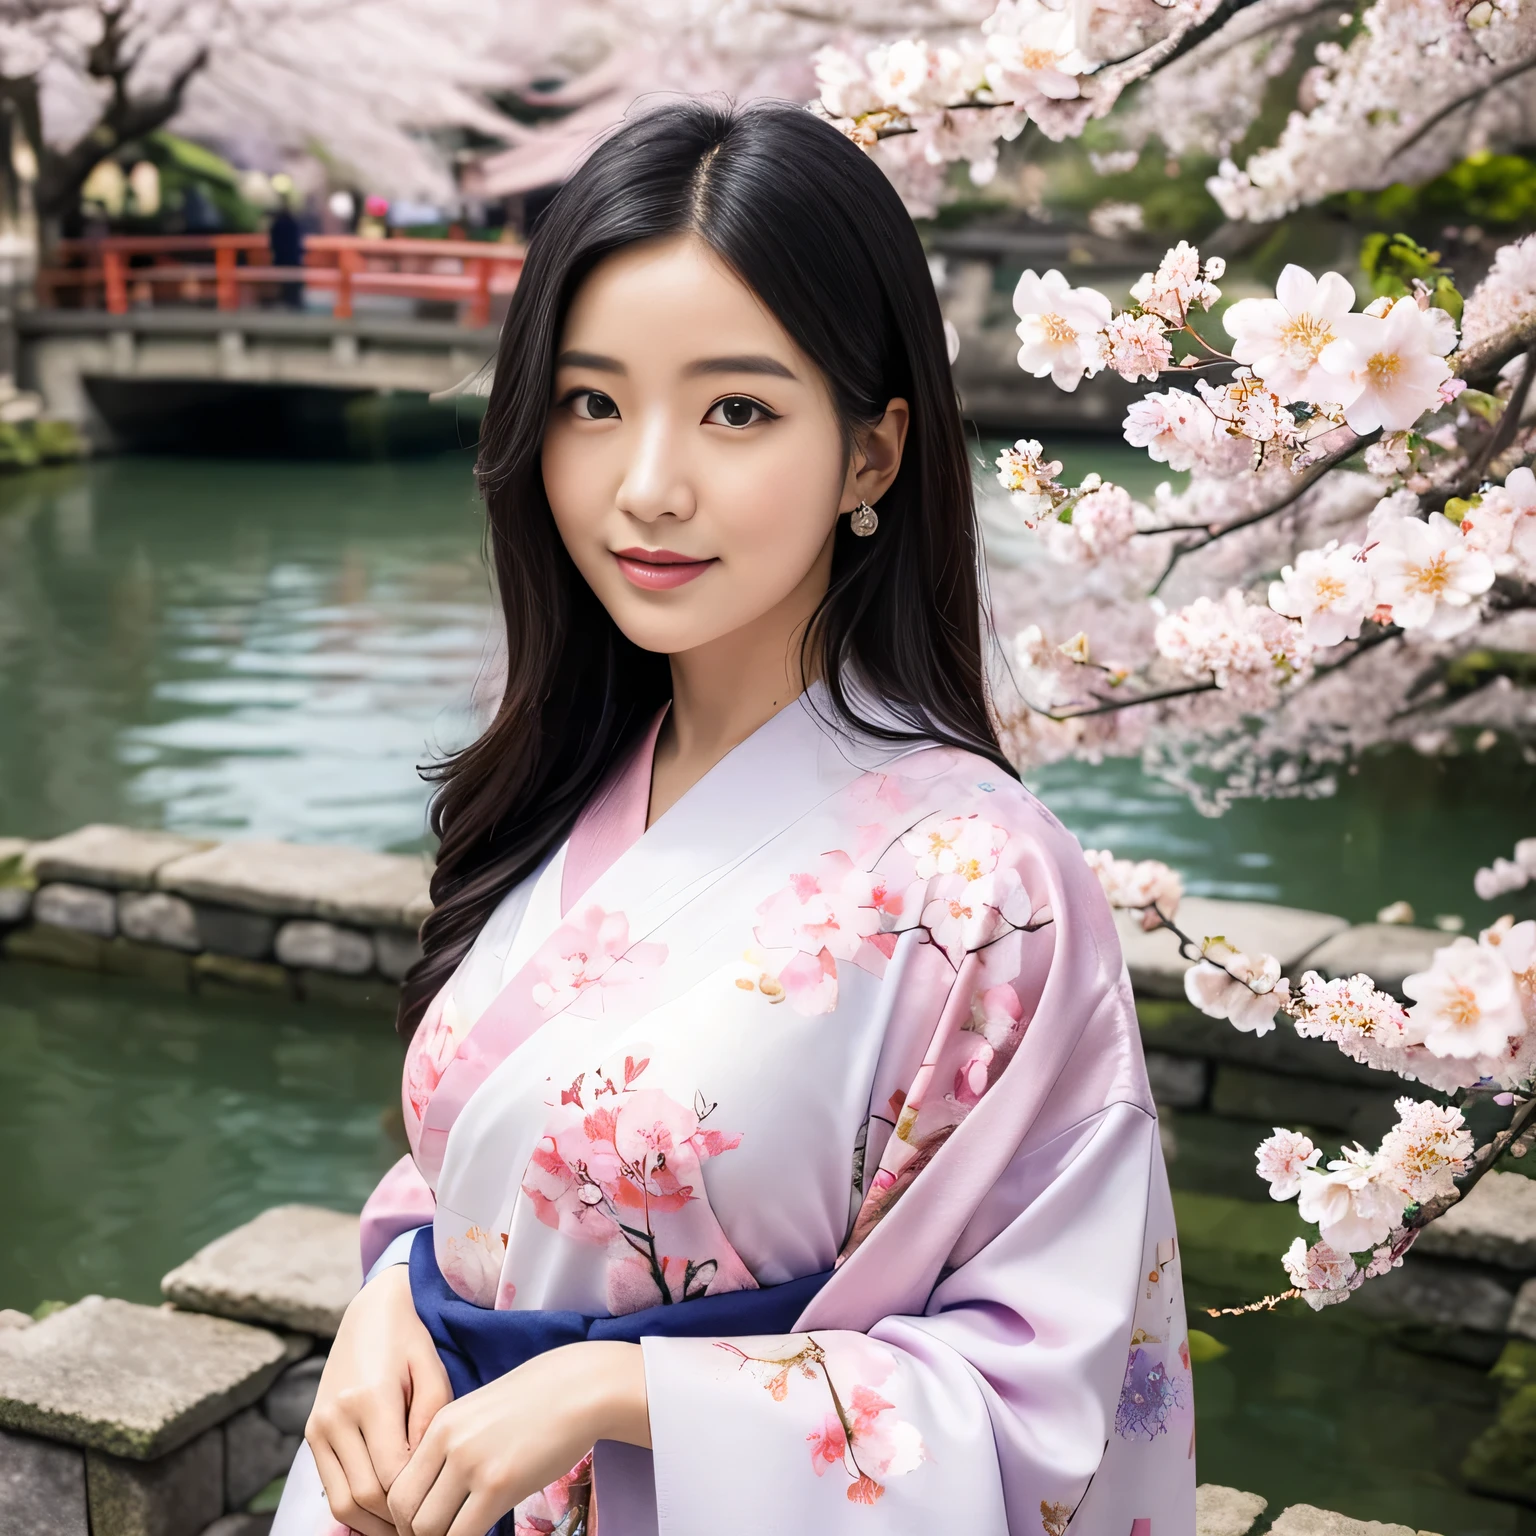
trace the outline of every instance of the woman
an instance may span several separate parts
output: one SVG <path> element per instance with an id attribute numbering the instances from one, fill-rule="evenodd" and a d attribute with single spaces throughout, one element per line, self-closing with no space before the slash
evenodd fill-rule
<path id="1" fill-rule="evenodd" d="M 1180 1536 L 1193 1531 L 1193 1414 L 1173 1219 L 1129 993 L 1109 911 L 1073 840 L 1015 781 L 986 710 L 973 497 L 939 311 L 917 235 L 890 186 L 857 148 L 806 112 L 683 105 L 633 121 L 601 146 L 552 204 L 535 238 L 502 340 L 479 466 L 507 629 L 508 682 L 496 721 L 443 771 L 432 820 L 442 841 L 422 959 L 403 988 L 404 1106 L 412 1151 L 364 1212 L 366 1284 L 344 1319 L 275 1529 L 282 1536 L 351 1527 L 367 1536 L 480 1536 L 489 1528 L 611 1536 L 943 1531 Z"/>

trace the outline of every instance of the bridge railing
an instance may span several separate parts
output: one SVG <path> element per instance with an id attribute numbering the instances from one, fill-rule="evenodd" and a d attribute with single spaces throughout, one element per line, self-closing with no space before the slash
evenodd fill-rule
<path id="1" fill-rule="evenodd" d="M 352 318 L 357 297 L 372 294 L 456 304 L 463 325 L 482 328 L 490 323 L 493 298 L 511 294 L 520 274 L 524 252 L 515 245 L 479 241 L 315 235 L 305 237 L 303 266 L 275 266 L 268 237 L 257 233 L 185 236 L 118 236 L 58 242 L 51 264 L 38 271 L 38 302 L 44 307 L 104 308 L 110 314 L 126 314 L 132 308 L 198 306 L 233 312 L 280 285 L 302 284 L 306 290 L 331 291 L 336 318 Z"/>

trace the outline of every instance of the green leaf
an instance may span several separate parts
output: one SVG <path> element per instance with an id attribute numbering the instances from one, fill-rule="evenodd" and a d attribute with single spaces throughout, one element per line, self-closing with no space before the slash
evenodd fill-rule
<path id="1" fill-rule="evenodd" d="M 1188 1335 L 1188 1343 L 1190 1359 L 1193 1365 L 1208 1363 L 1217 1359 L 1229 1352 L 1229 1347 L 1208 1333 L 1195 1329 L 1190 1329 Z"/>

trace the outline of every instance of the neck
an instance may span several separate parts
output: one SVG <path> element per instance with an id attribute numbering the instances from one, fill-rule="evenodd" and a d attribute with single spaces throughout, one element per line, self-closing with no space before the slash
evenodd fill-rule
<path id="1" fill-rule="evenodd" d="M 830 538 L 824 572 L 816 571 L 782 603 L 759 618 L 695 650 L 673 654 L 670 659 L 674 699 L 655 746 L 648 825 L 657 819 L 729 752 L 797 698 L 814 679 L 802 669 L 801 646 L 806 627 L 824 589 L 830 568 Z"/>

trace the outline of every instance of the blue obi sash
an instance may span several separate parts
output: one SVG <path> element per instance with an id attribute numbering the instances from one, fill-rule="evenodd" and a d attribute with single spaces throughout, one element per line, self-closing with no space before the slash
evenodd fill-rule
<path id="1" fill-rule="evenodd" d="M 646 1336 L 698 1337 L 788 1334 L 807 1304 L 831 1276 L 831 1270 L 770 1287 L 729 1292 L 648 1308 L 619 1317 L 589 1316 L 574 1311 L 492 1310 L 465 1301 L 447 1285 L 435 1257 L 432 1227 L 419 1230 L 411 1247 L 409 1273 L 414 1304 L 444 1363 L 456 1398 L 500 1377 L 547 1350 L 588 1339 L 637 1343 Z M 490 1536 L 512 1536 L 511 1514 L 500 1520 Z"/>

